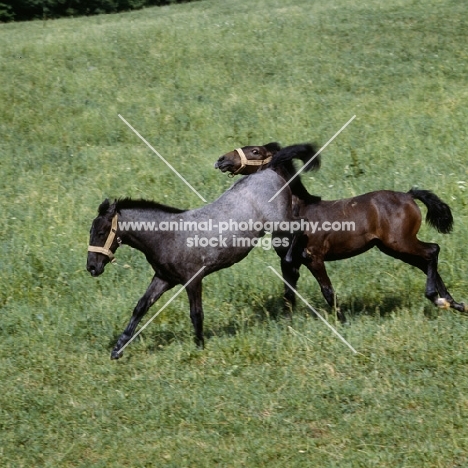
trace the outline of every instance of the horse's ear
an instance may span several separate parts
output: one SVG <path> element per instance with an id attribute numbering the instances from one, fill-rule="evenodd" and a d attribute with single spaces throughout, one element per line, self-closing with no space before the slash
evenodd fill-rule
<path id="1" fill-rule="evenodd" d="M 113 216 L 115 213 L 117 200 L 116 200 L 111 204 L 109 200 L 110 199 L 105 199 L 100 205 L 98 209 L 98 212 L 100 216 L 104 216 L 102 215 L 108 214 Z"/>
<path id="2" fill-rule="evenodd" d="M 106 198 L 100 205 L 98 209 L 98 214 L 102 216 L 103 215 L 106 213 L 110 205 L 109 199 Z"/>
<path id="3" fill-rule="evenodd" d="M 279 143 L 275 142 L 271 142 L 263 146 L 271 155 L 277 154 L 276 153 L 281 150 L 281 147 Z"/>
<path id="4" fill-rule="evenodd" d="M 114 216 L 116 214 L 117 208 L 117 201 L 115 198 L 114 201 L 111 205 L 110 203 L 110 205 L 107 211 L 107 212 L 110 216 Z"/>

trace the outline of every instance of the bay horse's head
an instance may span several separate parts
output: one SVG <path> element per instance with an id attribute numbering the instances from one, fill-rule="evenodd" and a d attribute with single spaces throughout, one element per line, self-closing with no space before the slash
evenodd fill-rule
<path id="1" fill-rule="evenodd" d="M 111 204 L 107 198 L 98 208 L 98 216 L 93 220 L 90 231 L 90 239 L 88 249 L 87 266 L 87 270 L 94 278 L 102 274 L 107 263 L 114 261 L 114 254 L 120 243 L 120 239 L 116 237 L 117 225 L 117 217 L 116 202 Z"/>
<path id="2" fill-rule="evenodd" d="M 219 169 L 223 172 L 228 172 L 234 175 L 238 174 L 247 175 L 258 171 L 267 166 L 271 159 L 282 147 L 274 141 L 263 146 L 247 146 L 233 150 L 220 157 L 215 164 L 214 168 Z"/>

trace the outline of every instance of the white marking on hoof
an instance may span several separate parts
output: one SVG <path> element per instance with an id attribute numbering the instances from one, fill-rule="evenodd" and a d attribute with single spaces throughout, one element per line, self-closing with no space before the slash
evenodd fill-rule
<path id="1" fill-rule="evenodd" d="M 436 305 L 440 308 L 445 309 L 449 309 L 450 307 L 450 303 L 444 298 L 438 298 L 436 301 Z"/>

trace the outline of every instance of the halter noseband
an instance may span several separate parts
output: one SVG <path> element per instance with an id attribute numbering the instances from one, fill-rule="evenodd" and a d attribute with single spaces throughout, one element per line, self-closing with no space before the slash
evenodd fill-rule
<path id="1" fill-rule="evenodd" d="M 235 171 L 232 175 L 236 175 L 237 174 L 243 169 L 247 166 L 262 166 L 267 164 L 271 161 L 272 157 L 270 156 L 262 160 L 251 160 L 247 159 L 242 149 L 243 148 L 236 148 L 235 150 L 238 154 L 240 158 L 241 162 L 241 165 L 239 169 Z"/>
<path id="2" fill-rule="evenodd" d="M 117 228 L 118 215 L 116 213 L 112 220 L 111 230 L 110 231 L 107 239 L 103 247 L 92 246 L 88 246 L 88 252 L 94 252 L 101 253 L 109 257 L 111 263 L 115 262 L 115 258 L 110 248 L 113 243 L 116 234 Z M 121 242 L 119 238 L 116 240 L 120 243 Z"/>

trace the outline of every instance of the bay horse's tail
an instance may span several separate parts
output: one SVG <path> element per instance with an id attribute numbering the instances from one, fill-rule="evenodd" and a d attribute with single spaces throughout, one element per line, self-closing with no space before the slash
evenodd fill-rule
<path id="1" fill-rule="evenodd" d="M 269 168 L 276 169 L 280 166 L 284 167 L 294 159 L 300 159 L 306 166 L 305 171 L 316 170 L 320 168 L 320 156 L 313 157 L 318 153 L 315 145 L 308 143 L 298 144 L 285 147 L 281 149 L 273 155 L 271 162 L 269 164 Z"/>
<path id="2" fill-rule="evenodd" d="M 411 189 L 408 193 L 415 199 L 419 200 L 426 205 L 428 211 L 426 217 L 426 222 L 441 233 L 447 234 L 451 232 L 453 227 L 453 218 L 450 207 L 431 191 L 425 190 Z"/>

